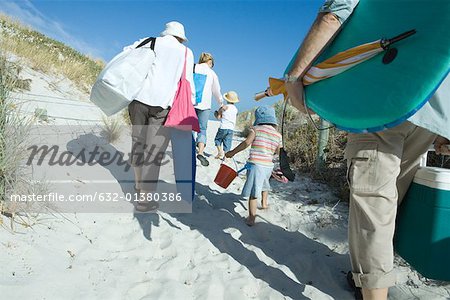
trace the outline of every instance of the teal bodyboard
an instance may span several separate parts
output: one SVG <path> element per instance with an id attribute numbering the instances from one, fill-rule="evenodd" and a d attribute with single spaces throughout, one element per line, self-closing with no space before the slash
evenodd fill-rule
<path id="1" fill-rule="evenodd" d="M 359 45 L 385 38 L 391 38 L 412 29 L 417 30 L 415 34 L 393 45 L 398 51 L 397 57 L 389 64 L 383 64 L 382 60 L 384 52 L 336 76 L 305 87 L 306 104 L 322 118 L 344 130 L 352 132 L 374 132 L 398 125 L 419 110 L 431 97 L 448 74 L 450 66 L 450 0 L 361 0 L 337 37 L 315 62 L 320 62 L 338 53 Z"/>

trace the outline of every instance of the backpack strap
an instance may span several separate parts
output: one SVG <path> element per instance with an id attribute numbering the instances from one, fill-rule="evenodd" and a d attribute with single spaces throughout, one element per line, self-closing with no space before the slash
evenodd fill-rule
<path id="1" fill-rule="evenodd" d="M 156 38 L 154 37 L 151 38 L 151 40 L 152 38 L 150 47 L 153 51 L 155 48 Z"/>
<path id="2" fill-rule="evenodd" d="M 147 38 L 143 41 L 135 48 L 139 48 L 149 43 L 150 42 L 151 42 L 150 47 L 150 49 L 154 50 L 155 46 L 156 38 L 154 37 L 151 37 Z"/>

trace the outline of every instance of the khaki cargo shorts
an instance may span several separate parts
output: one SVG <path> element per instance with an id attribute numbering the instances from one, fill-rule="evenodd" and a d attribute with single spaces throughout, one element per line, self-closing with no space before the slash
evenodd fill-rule
<path id="1" fill-rule="evenodd" d="M 427 130 L 416 126 L 407 121 L 398 126 L 378 133 L 349 134 L 345 154 L 348 170 L 347 175 L 350 188 L 349 239 L 350 256 L 354 281 L 357 286 L 371 289 L 376 288 L 384 288 L 395 285 L 396 277 L 393 267 L 394 252 L 393 245 L 393 238 L 398 204 L 405 194 L 411 182 L 418 167 L 421 155 L 426 152 L 434 140 L 436 136 Z"/>

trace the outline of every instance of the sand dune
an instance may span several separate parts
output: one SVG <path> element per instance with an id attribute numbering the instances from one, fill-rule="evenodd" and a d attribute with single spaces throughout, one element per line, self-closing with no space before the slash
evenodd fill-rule
<path id="1" fill-rule="evenodd" d="M 247 213 L 246 200 L 239 195 L 245 179 L 243 175 L 237 178 L 226 191 L 212 182 L 221 163 L 214 158 L 213 139 L 218 126 L 218 122 L 210 121 L 208 129 L 208 145 L 206 149 L 211 163 L 207 168 L 197 163 L 197 176 L 196 195 L 192 214 L 158 212 L 153 214 L 119 213 L 56 213 L 39 215 L 31 229 L 17 225 L 12 233 L 5 218 L 0 234 L 0 299 L 352 299 L 353 295 L 346 283 L 345 274 L 350 268 L 347 252 L 347 204 L 335 196 L 326 185 L 315 182 L 305 175 L 299 174 L 295 182 L 286 184 L 273 181 L 268 211 L 260 211 L 254 227 L 247 227 L 243 220 Z M 27 75 L 37 84 L 30 93 L 42 95 L 30 100 L 24 111 L 30 113 L 44 104 L 50 116 L 50 123 L 73 125 L 80 124 L 75 119 L 101 120 L 101 112 L 88 102 L 70 102 L 52 97 L 71 98 L 80 92 L 65 93 L 69 88 L 64 80 L 51 89 L 38 79 L 44 76 L 30 71 Z M 449 299 L 450 286 L 425 285 L 409 267 L 397 266 L 402 284 L 390 290 L 391 299 Z M 237 154 L 236 161 L 240 167 L 245 163 L 247 152 Z M 105 176 L 114 182 L 114 172 L 105 172 Z M 17 102 L 25 96 L 16 94 Z M 236 137 L 233 142 L 235 146 L 241 140 Z M 68 180 L 76 180 L 75 176 L 67 176 Z"/>

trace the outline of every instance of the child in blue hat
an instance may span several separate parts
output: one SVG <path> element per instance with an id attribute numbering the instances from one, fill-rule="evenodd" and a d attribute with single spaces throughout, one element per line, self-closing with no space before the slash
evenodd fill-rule
<path id="1" fill-rule="evenodd" d="M 249 209 L 249 215 L 246 221 L 247 225 L 252 226 L 255 224 L 257 205 L 257 199 L 261 196 L 261 205 L 262 209 L 268 209 L 268 193 L 270 189 L 269 179 L 273 169 L 273 156 L 279 152 L 281 145 L 281 135 L 277 130 L 277 121 L 274 108 L 269 106 L 259 106 L 255 112 L 255 120 L 254 125 L 246 139 L 235 148 L 224 155 L 229 159 L 251 145 L 249 157 L 247 161 L 247 178 L 242 191 L 242 196 L 249 197 L 248 203 Z"/>

